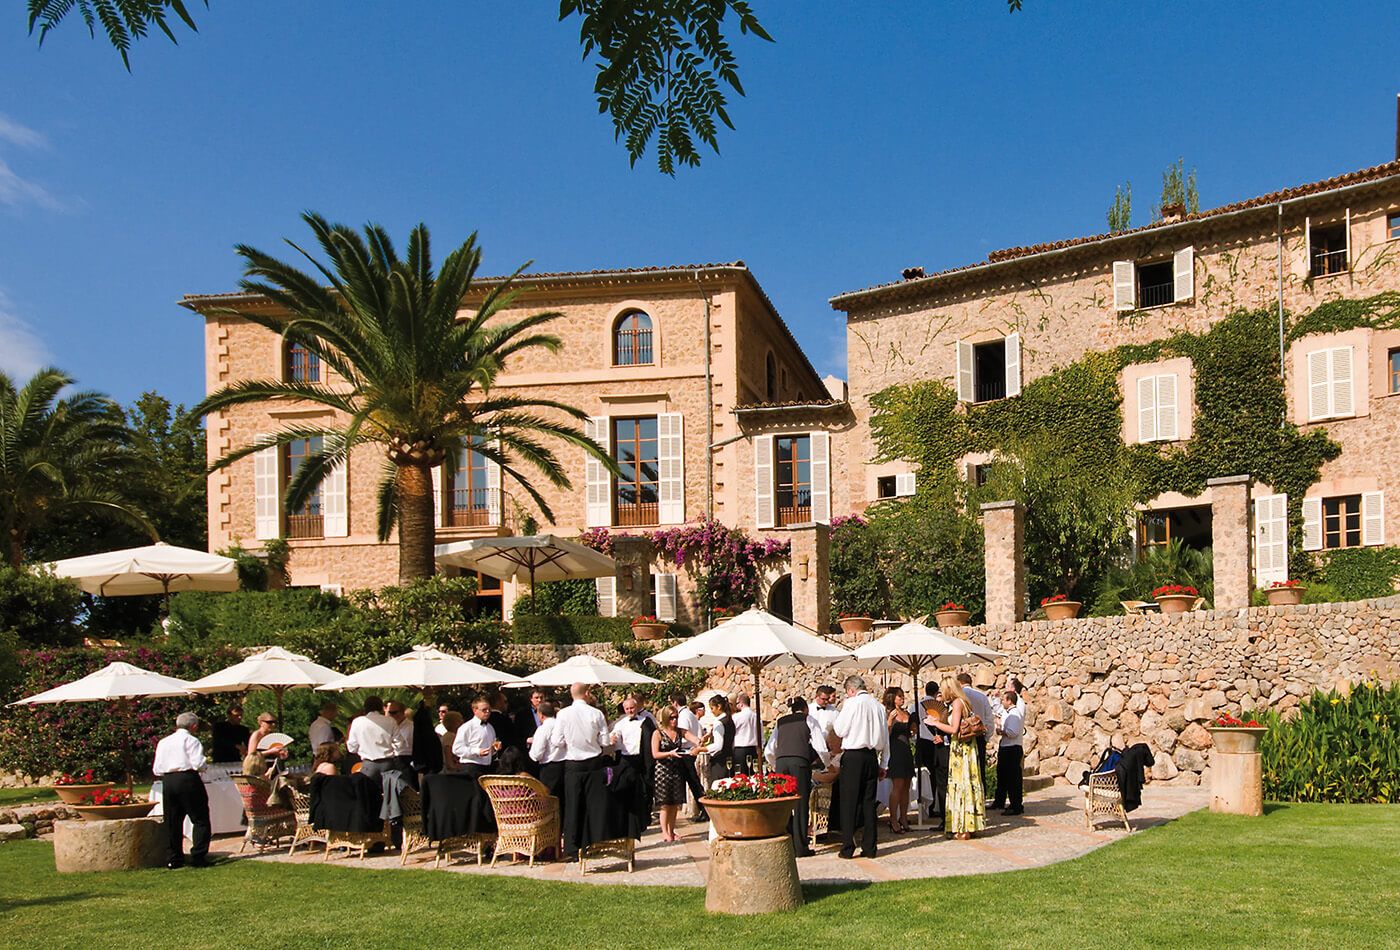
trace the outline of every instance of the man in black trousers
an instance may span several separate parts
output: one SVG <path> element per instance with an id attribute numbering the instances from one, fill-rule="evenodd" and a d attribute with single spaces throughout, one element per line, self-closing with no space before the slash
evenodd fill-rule
<path id="1" fill-rule="evenodd" d="M 889 732 L 884 707 L 866 691 L 866 684 L 862 677 L 853 675 L 845 679 L 846 697 L 832 731 L 841 739 L 841 761 L 838 775 L 842 845 L 839 856 L 847 860 L 855 857 L 855 828 L 863 824 L 861 851 L 863 857 L 872 858 L 876 856 L 877 826 L 877 788 L 879 779 L 887 764 Z"/>
<path id="2" fill-rule="evenodd" d="M 190 866 L 206 867 L 211 830 L 208 796 L 200 774 L 206 761 L 202 744 L 194 735 L 201 723 L 195 713 L 185 712 L 176 717 L 176 730 L 157 743 L 152 772 L 162 783 L 161 801 L 168 846 L 167 867 L 173 869 L 184 867 L 183 829 L 186 816 L 192 823 L 192 845 L 189 857 Z"/>
<path id="3" fill-rule="evenodd" d="M 999 742 L 997 766 L 997 789 L 992 808 L 1001 809 L 1005 803 L 1004 815 L 1023 815 L 1023 772 L 1022 768 L 1024 724 L 1023 714 L 1018 708 L 1018 695 L 1014 689 L 1006 689 L 1003 694 L 997 730 Z"/>

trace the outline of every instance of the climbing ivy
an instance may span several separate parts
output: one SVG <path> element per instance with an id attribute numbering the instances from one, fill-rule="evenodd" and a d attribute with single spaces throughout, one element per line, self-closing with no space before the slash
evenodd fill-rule
<path id="1" fill-rule="evenodd" d="M 1400 547 L 1367 547 L 1336 550 L 1319 556 L 1318 579 L 1334 590 L 1339 600 L 1358 600 L 1389 596 L 1395 592 L 1395 581 L 1400 578 Z"/>

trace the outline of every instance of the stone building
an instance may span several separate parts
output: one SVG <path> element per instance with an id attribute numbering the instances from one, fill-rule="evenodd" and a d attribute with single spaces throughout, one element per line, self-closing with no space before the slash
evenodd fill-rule
<path id="1" fill-rule="evenodd" d="M 563 339 L 561 352 L 530 351 L 511 358 L 494 391 L 550 397 L 588 412 L 585 431 L 617 459 L 626 476 L 620 479 L 576 449 L 561 450 L 573 486 L 567 490 L 536 483 L 554 513 L 554 525 L 487 458 L 467 452 L 452 472 L 435 472 L 438 541 L 517 533 L 528 520 L 565 537 L 595 526 L 635 534 L 712 517 L 727 525 L 780 530 L 799 522 L 830 518 L 828 422 L 844 405 L 815 371 L 750 270 L 737 263 L 525 275 L 517 280 L 519 295 L 501 319 L 554 309 L 564 314 L 547 329 Z M 286 511 L 282 492 L 307 446 L 298 442 L 283 450 L 266 450 L 209 477 L 209 536 L 212 549 L 285 537 L 293 550 L 289 567 L 292 584 L 345 590 L 391 584 L 397 579 L 397 549 L 376 539 L 376 497 L 382 459 L 372 449 L 354 452 L 347 467 L 331 475 L 306 511 Z M 240 379 L 293 378 L 335 383 L 327 366 L 236 313 L 270 309 L 272 303 L 252 294 L 187 295 L 182 304 L 205 318 L 207 388 L 211 391 Z M 661 618 L 695 625 L 691 582 L 672 565 L 652 564 L 646 579 L 631 576 L 600 581 L 600 609 L 606 614 L 650 605 Z M 208 419 L 210 460 L 279 428 L 332 418 L 326 409 L 306 404 L 279 402 L 219 412 Z M 482 577 L 483 597 L 500 599 L 508 615 L 514 586 Z M 462 308 L 471 313 L 500 279 L 483 279 Z M 756 452 L 772 457 L 766 483 L 756 487 L 752 475 Z M 816 407 L 810 417 L 795 409 L 775 413 L 741 406 Z M 773 425 L 753 423 L 754 416 L 774 417 Z"/>
<path id="2" fill-rule="evenodd" d="M 1159 222 L 1129 230 L 996 251 L 984 261 L 929 274 L 912 267 L 897 281 L 836 295 L 830 305 L 846 314 L 849 384 L 854 418 L 847 455 L 867 460 L 874 458 L 869 397 L 887 387 L 933 378 L 946 380 L 967 407 L 1018 397 L 1024 385 L 1094 352 L 1205 330 L 1234 310 L 1267 308 L 1296 316 L 1332 300 L 1363 298 L 1400 288 L 1400 165 L 1397 161 L 1194 213 L 1169 208 Z M 1289 418 L 1305 432 L 1322 425 L 1342 449 L 1299 505 L 1305 551 L 1381 544 L 1400 536 L 1400 474 L 1390 462 L 1400 451 L 1400 329 L 1354 328 L 1291 340 L 1283 366 Z M 1119 376 L 1125 443 L 1181 444 L 1192 438 L 1197 378 L 1189 358 L 1127 366 Z M 1210 489 L 1200 496 L 1162 495 L 1143 507 L 1138 543 L 1159 544 L 1175 536 L 1202 547 L 1211 540 Z M 1288 499 L 1267 485 L 1253 484 L 1254 576 L 1259 583 L 1288 577 Z M 846 464 L 844 492 L 854 510 L 912 488 L 917 474 L 910 463 Z M 970 455 L 960 461 L 970 479 L 986 457 Z"/>

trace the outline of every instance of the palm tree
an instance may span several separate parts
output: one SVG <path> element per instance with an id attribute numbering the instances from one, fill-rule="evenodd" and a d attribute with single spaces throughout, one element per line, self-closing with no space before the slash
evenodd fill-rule
<path id="1" fill-rule="evenodd" d="M 562 314 L 546 311 L 515 320 L 492 320 L 516 297 L 510 286 L 519 271 L 490 290 L 476 313 L 459 320 L 459 310 L 482 260 L 475 233 L 448 255 L 434 276 L 427 227 L 421 223 L 410 233 L 406 258 L 401 261 L 384 229 L 366 224 L 362 234 L 310 212 L 303 215 L 330 264 L 323 264 L 292 241 L 286 242 L 314 265 L 318 278 L 243 244 L 236 249 L 246 264 L 241 289 L 272 301 L 284 312 L 280 315 L 227 310 L 303 346 L 336 372 L 345 385 L 255 379 L 236 382 L 207 397 L 194 411 L 204 415 L 239 405 L 292 398 L 337 410 L 335 423 L 290 427 L 231 452 L 214 464 L 217 470 L 264 448 L 304 439 L 320 439 L 289 481 L 284 501 L 292 511 L 304 505 L 332 468 L 345 462 L 353 447 L 374 443 L 387 457 L 378 491 L 378 537 L 383 542 L 399 527 L 399 583 L 432 575 L 434 535 L 431 470 L 468 446 L 499 465 L 503 475 L 519 484 L 551 522 L 554 513 L 518 465 L 523 463 L 557 487 L 570 488 L 570 482 L 556 455 L 540 438 L 553 438 L 580 447 L 612 466 L 611 460 L 574 423 L 586 413 L 556 401 L 490 393 L 493 384 L 510 355 L 537 348 L 558 352 L 561 340 L 538 330 Z"/>
<path id="2" fill-rule="evenodd" d="M 11 567 L 20 568 L 29 535 L 60 512 L 90 512 L 127 520 L 155 538 L 155 533 L 140 510 L 121 489 L 122 475 L 134 471 L 138 462 L 129 449 L 130 435 L 120 408 L 103 394 L 84 391 L 59 399 L 60 392 L 74 381 L 56 368 L 41 369 L 18 390 L 10 377 L 0 371 L 0 530 L 5 542 L 5 559 Z"/>

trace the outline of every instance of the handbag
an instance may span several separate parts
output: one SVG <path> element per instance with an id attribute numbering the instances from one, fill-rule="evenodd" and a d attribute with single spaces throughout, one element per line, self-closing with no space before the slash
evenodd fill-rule
<path id="1" fill-rule="evenodd" d="M 964 740 L 976 739 L 986 735 L 986 728 L 979 716 L 970 713 L 961 718 L 958 733 L 958 738 Z"/>

